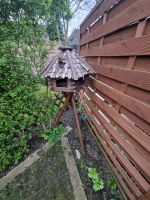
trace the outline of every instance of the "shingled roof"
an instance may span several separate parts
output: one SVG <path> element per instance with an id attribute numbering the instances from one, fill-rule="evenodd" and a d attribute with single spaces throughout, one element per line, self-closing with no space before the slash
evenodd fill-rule
<path id="1" fill-rule="evenodd" d="M 66 78 L 76 80 L 83 77 L 88 74 L 92 74 L 95 73 L 93 69 L 73 50 L 69 47 L 61 47 L 60 46 L 59 51 L 55 57 L 50 61 L 48 61 L 46 65 L 44 70 L 43 75 L 44 78 L 49 78 L 47 77 L 54 79 L 62 78 L 62 79 Z"/>

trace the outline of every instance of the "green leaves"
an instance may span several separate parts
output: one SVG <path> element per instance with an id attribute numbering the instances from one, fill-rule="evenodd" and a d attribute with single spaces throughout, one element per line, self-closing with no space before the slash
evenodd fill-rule
<path id="1" fill-rule="evenodd" d="M 117 183 L 115 179 L 113 178 L 112 177 L 109 181 L 109 186 L 111 190 L 116 190 L 117 188 Z"/>
<path id="2" fill-rule="evenodd" d="M 63 134 L 66 130 L 61 124 L 59 125 L 55 128 L 52 128 L 48 137 L 48 140 L 51 144 L 51 142 L 55 142 L 58 141 L 59 137 L 60 139 L 61 134 Z"/>
<path id="3" fill-rule="evenodd" d="M 45 131 L 44 129 L 41 129 L 40 133 L 39 131 L 39 136 L 43 138 L 45 140 L 51 143 L 53 142 L 57 142 L 61 136 L 66 130 L 61 124 L 56 127 L 50 127 L 49 129 L 45 127 Z"/>
<path id="4" fill-rule="evenodd" d="M 14 0 L 8 1 L 2 0 L 0 8 L 0 94 L 0 159 L 0 171 L 4 170 L 11 165 L 16 164 L 29 152 L 29 141 L 32 137 L 33 133 L 38 135 L 42 134 L 42 137 L 47 140 L 55 140 L 60 133 L 62 128 L 55 129 L 51 129 L 51 122 L 53 117 L 57 114 L 58 106 L 54 106 L 55 103 L 53 95 L 46 96 L 46 92 L 41 85 L 44 81 L 41 78 L 41 72 L 43 68 L 45 60 L 52 47 L 52 42 L 44 40 L 44 37 L 47 32 L 47 27 L 44 25 L 53 20 L 51 6 L 52 0 L 40 0 L 36 1 L 30 0 Z M 56 12 L 55 7 L 54 12 L 55 14 Z"/>
<path id="5" fill-rule="evenodd" d="M 96 169 L 97 168 L 88 168 L 88 177 L 92 179 L 98 179 L 98 175 Z"/>
<path id="6" fill-rule="evenodd" d="M 101 190 L 105 189 L 104 188 L 104 184 L 102 179 L 96 179 L 95 181 L 94 179 L 93 185 L 93 189 L 95 192 Z"/>
<path id="7" fill-rule="evenodd" d="M 93 190 L 96 192 L 100 190 L 103 190 L 104 188 L 104 183 L 102 179 L 98 173 L 97 174 L 96 168 L 90 168 L 89 166 L 88 171 L 88 176 L 91 180 L 92 178 L 93 186 Z"/>
<path id="8" fill-rule="evenodd" d="M 24 58 L 20 59 L 19 55 L 14 56 L 15 51 L 14 46 L 11 41 L 6 41 L 4 46 L 0 46 L 0 55 L 2 56 L 0 60 L 0 89 L 1 93 L 0 100 L 0 158 L 0 171 L 2 171 L 11 165 L 16 164 L 28 153 L 29 149 L 28 142 L 31 138 L 33 133 L 37 127 L 42 130 L 41 122 L 47 126 L 52 115 L 53 109 L 51 110 L 50 101 L 54 102 L 53 101 L 50 95 L 48 100 L 46 97 L 46 94 L 40 92 L 41 86 L 38 85 L 39 81 L 40 81 L 38 77 L 33 74 L 28 68 L 24 66 Z"/>
<path id="9" fill-rule="evenodd" d="M 37 83 L 32 80 L 27 80 L 29 81 L 23 83 L 18 81 L 18 86 L 13 89 L 13 92 L 9 91 L 4 93 L 2 97 L 0 97 L 0 105 L 1 103 L 0 110 L 0 155 L 1 159 L 0 164 L 0 172 L 6 168 L 11 164 L 16 164 L 27 154 L 29 150 L 28 141 L 32 138 L 32 134 L 35 132 L 41 137 L 46 140 L 55 141 L 59 138 L 61 133 L 63 132 L 64 128 L 60 126 L 57 128 L 52 129 L 51 124 L 52 119 L 56 113 L 54 110 L 55 106 L 54 107 L 55 101 L 53 95 L 50 94 L 47 99 L 46 90 L 43 91 L 43 86 L 39 85 L 34 85 Z M 27 85 L 30 84 L 30 86 Z"/>

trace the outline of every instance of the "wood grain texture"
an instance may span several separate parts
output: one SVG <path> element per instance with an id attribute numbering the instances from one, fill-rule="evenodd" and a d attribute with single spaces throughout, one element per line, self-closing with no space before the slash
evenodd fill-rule
<path id="1" fill-rule="evenodd" d="M 97 73 L 96 77 L 91 77 L 89 87 L 80 95 L 85 111 L 89 117 L 88 122 L 89 126 L 100 142 L 101 148 L 119 183 L 123 189 L 128 199 L 144 200 L 148 200 L 150 196 L 150 175 L 149 173 L 150 165 L 150 92 L 150 36 L 149 29 L 150 25 L 148 17 L 150 16 L 150 1 L 146 0 L 121 0 L 111 7 L 111 6 L 104 11 L 104 6 L 111 4 L 111 1 L 103 0 L 99 6 L 95 7 L 95 11 L 89 14 L 81 26 L 83 32 L 88 28 L 88 35 L 83 33 L 80 40 L 81 49 L 80 53 Z M 101 23 L 104 19 L 105 23 Z M 101 15 L 101 18 L 97 18 Z M 95 21 L 95 24 L 91 24 Z"/>
<path id="2" fill-rule="evenodd" d="M 143 35 L 145 28 L 147 20 L 147 18 L 143 19 L 145 20 L 142 20 L 138 23 L 135 35 L 135 38 L 141 37 Z M 135 56 L 130 56 L 128 60 L 127 69 L 132 69 L 130 70 L 134 69 L 135 62 L 137 57 Z M 124 93 L 127 93 L 128 85 L 128 83 L 123 83 L 121 87 L 120 91 Z M 120 105 L 116 105 L 116 108 L 119 113 L 121 109 L 121 106 Z"/>
<path id="3" fill-rule="evenodd" d="M 138 0 L 137 2 L 133 4 L 111 19 L 105 24 L 89 34 L 90 35 L 86 37 L 81 40 L 80 44 L 82 45 L 93 40 L 95 40 L 101 37 L 111 33 L 128 25 L 132 23 L 142 19 L 149 16 L 150 14 L 150 1 L 144 0 Z"/>
<path id="4" fill-rule="evenodd" d="M 111 152 L 111 151 L 107 145 L 106 145 L 104 140 L 101 137 L 99 133 L 96 129 L 92 128 L 94 125 L 91 120 L 88 120 L 89 123 L 88 128 L 93 130 L 90 131 L 93 133 L 94 133 L 102 145 L 100 145 L 100 148 L 102 152 L 103 153 L 106 160 L 113 171 L 115 176 L 116 176 L 119 183 L 122 187 L 125 192 L 130 199 L 134 199 L 135 200 L 135 198 L 131 192 L 130 191 L 126 184 L 130 185 L 131 188 L 134 194 L 137 198 L 142 196 L 142 194 L 139 190 L 137 186 L 135 184 L 130 178 L 128 174 L 126 172 L 122 167 L 118 161 L 115 157 Z M 115 165 L 115 166 L 111 163 L 113 162 Z M 123 180 L 122 178 L 123 176 Z"/>
<path id="5" fill-rule="evenodd" d="M 97 118 L 110 134 L 113 138 L 116 142 L 125 152 L 128 156 L 128 158 L 132 160 L 140 169 L 150 181 L 150 175 L 149 168 L 150 170 L 150 165 L 148 161 L 144 159 L 143 158 L 132 146 L 128 144 L 126 140 L 120 135 L 118 131 L 114 129 L 110 123 L 105 119 L 101 113 L 99 113 L 97 109 L 90 103 L 92 102 L 87 102 L 90 100 L 88 100 L 85 95 L 86 104 L 87 103 Z M 143 164 L 144 162 L 144 166 Z"/>
<path id="6" fill-rule="evenodd" d="M 118 163 L 118 158 L 116 158 L 116 154 L 114 154 L 114 150 L 112 153 L 112 149 L 103 137 L 103 133 L 102 130 L 95 119 L 95 118 L 92 113 L 94 113 L 93 112 L 92 108 L 91 110 L 89 104 L 87 109 L 86 105 L 87 105 L 85 100 L 84 98 L 85 96 L 83 92 L 82 94 L 81 92 L 80 97 L 81 102 L 84 106 L 86 114 L 90 116 L 88 119 L 89 126 L 91 130 L 96 135 L 99 140 L 101 144 L 100 146 L 102 151 L 105 155 L 105 157 L 112 170 L 115 169 L 115 175 L 118 181 L 118 176 L 120 176 L 119 179 L 119 183 L 126 194 L 129 198 L 130 199 L 141 199 L 141 198 L 143 195 L 140 191 L 138 187 L 134 184 L 133 179 L 131 179 L 127 171 L 123 169 L 122 165 L 120 165 L 120 160 Z M 127 186 L 127 185 L 130 186 L 130 191 Z M 133 191 L 131 195 L 131 189 Z M 122 178 L 123 176 L 123 180 L 122 182 Z M 119 174 L 118 172 L 119 170 Z M 134 197 L 133 195 L 134 193 Z M 142 199 L 144 199 L 143 197 Z"/>
<path id="7" fill-rule="evenodd" d="M 139 198 L 139 200 L 149 200 L 150 198 L 150 189 L 145 195 Z"/>
<path id="8" fill-rule="evenodd" d="M 109 149 L 104 142 L 98 132 L 97 129 L 93 128 L 94 125 L 92 121 L 90 120 L 88 120 L 88 123 L 86 123 L 91 133 L 92 134 L 97 137 L 99 141 L 102 145 L 99 145 L 101 151 L 104 157 L 108 163 L 108 164 L 110 167 L 112 172 L 117 179 L 117 180 L 119 184 L 119 188 L 123 189 L 127 196 L 132 200 L 132 199 L 135 200 L 135 198 L 127 186 L 126 183 L 129 184 L 134 192 L 133 192 L 137 198 L 138 197 L 142 196 L 141 192 L 139 190 L 134 184 L 129 177 L 127 173 L 123 170 L 121 165 L 120 164 L 112 154 Z M 116 166 L 113 165 L 112 162 L 116 164 L 114 165 Z M 119 167 L 119 165 L 121 167 L 121 171 Z M 88 112 L 85 113 L 88 114 Z M 118 168 L 114 167 L 117 166 L 117 167 Z M 124 180 L 122 178 L 123 176 Z"/>
<path id="9" fill-rule="evenodd" d="M 150 111 L 150 106 L 129 96 L 118 91 L 114 89 L 107 85 L 103 84 L 103 83 L 98 81 L 92 80 L 93 81 L 96 88 L 106 95 L 111 98 L 118 103 L 124 107 L 125 107 L 129 110 L 133 112 L 140 117 L 141 117 L 146 121 L 149 123 L 150 123 L 150 119 L 149 115 Z"/>
<path id="10" fill-rule="evenodd" d="M 112 108 L 104 101 L 102 101 L 95 93 L 88 89 L 87 94 L 91 100 L 93 100 L 100 108 L 101 109 L 110 116 L 113 120 L 117 122 L 117 124 L 123 128 L 127 133 L 128 134 L 134 138 L 142 147 L 143 145 L 143 149 L 145 149 L 145 153 L 147 150 L 147 154 L 146 154 L 149 161 L 150 161 L 150 157 L 148 152 L 150 152 L 150 137 L 143 132 L 134 125 L 128 120 L 123 117 L 122 115 L 117 112 Z"/>
<path id="11" fill-rule="evenodd" d="M 100 1 L 98 6 L 95 6 L 95 7 L 85 19 L 82 23 L 80 27 L 80 30 L 82 34 L 92 23 L 102 15 L 103 15 L 104 12 L 108 10 L 111 6 L 117 2 L 117 0 L 110 0 L 108 1 Z"/>
<path id="12" fill-rule="evenodd" d="M 131 176 L 135 179 L 140 186 L 145 192 L 149 190 L 150 186 L 149 185 L 146 181 L 139 173 L 129 161 L 121 154 L 116 145 L 114 145 L 114 144 L 109 136 L 103 132 L 94 116 L 89 113 L 91 115 L 89 115 L 98 131 L 99 131 L 100 135 L 103 139 L 105 142 L 110 148 L 114 153 L 115 157 L 119 160 L 126 169 Z M 86 97 L 84 94 L 84 106 L 88 105 L 88 107 L 96 117 L 100 115 L 99 114 L 97 110 L 95 109 L 90 101 L 86 99 Z"/>
<path id="13" fill-rule="evenodd" d="M 126 183 L 131 187 L 134 194 L 137 198 L 141 196 L 142 196 L 142 194 L 139 190 L 137 186 L 135 184 L 130 178 L 126 172 L 122 167 L 115 157 L 112 153 L 108 146 L 105 143 L 105 142 L 100 135 L 96 128 L 92 128 L 94 125 L 92 121 L 90 120 L 89 119 L 87 125 L 91 132 L 91 134 L 95 134 L 95 135 L 98 139 L 100 141 L 101 145 L 99 145 L 100 149 L 109 165 L 111 168 L 114 175 L 116 176 L 117 180 L 125 192 L 127 196 L 131 199 L 135 200 L 135 198 L 127 186 Z M 86 109 L 86 114 L 88 114 L 87 110 Z M 115 165 L 115 166 L 111 163 L 113 162 Z M 123 176 L 123 180 L 122 178 Z"/>
<path id="14" fill-rule="evenodd" d="M 142 119 L 142 115 L 141 118 L 137 116 L 137 115 L 132 112 L 131 112 L 126 108 L 122 107 L 120 111 L 121 114 L 125 116 L 134 124 L 150 136 L 150 124 L 146 122 L 146 121 Z"/>
<path id="15" fill-rule="evenodd" d="M 91 65 L 95 72 L 99 74 L 121 82 L 129 84 L 137 87 L 140 88 L 150 91 L 150 74 L 149 72 L 134 70 L 124 69 L 120 69 L 116 67 L 110 67 L 112 66 L 107 67 L 100 65 L 99 65 L 89 62 L 90 66 Z"/>
<path id="16" fill-rule="evenodd" d="M 105 57 L 112 56 L 131 56 L 146 55 L 150 55 L 150 35 L 145 35 L 147 36 L 141 36 L 143 37 L 129 39 L 121 42 L 118 42 L 106 45 L 102 47 L 99 46 L 99 47 L 92 48 L 83 52 L 81 52 L 81 56 L 90 56 L 88 57 L 95 56 L 107 56 Z"/>

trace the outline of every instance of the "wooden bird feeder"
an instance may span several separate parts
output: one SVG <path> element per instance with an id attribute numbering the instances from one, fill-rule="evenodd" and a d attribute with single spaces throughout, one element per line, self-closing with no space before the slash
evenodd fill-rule
<path id="1" fill-rule="evenodd" d="M 48 86 L 51 90 L 56 91 L 62 92 L 66 98 L 66 99 L 62 108 L 58 115 L 58 116 L 54 123 L 55 127 L 58 124 L 65 109 L 68 105 L 70 102 L 70 104 L 73 109 L 76 121 L 79 136 L 82 152 L 84 152 L 83 140 L 81 132 L 79 119 L 76 106 L 74 97 L 74 93 L 79 92 L 83 86 L 86 87 L 88 86 L 89 76 L 91 74 L 95 73 L 91 67 L 77 54 L 73 51 L 71 47 L 67 46 L 63 47 L 60 47 L 59 50 L 58 54 L 49 62 L 47 62 L 46 66 L 43 73 L 43 77 L 47 79 L 48 83 Z"/>

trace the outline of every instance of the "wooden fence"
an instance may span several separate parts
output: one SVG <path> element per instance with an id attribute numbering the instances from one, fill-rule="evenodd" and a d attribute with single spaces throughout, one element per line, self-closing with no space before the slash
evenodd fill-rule
<path id="1" fill-rule="evenodd" d="M 150 16 L 150 0 L 103 0 L 95 7 L 81 25 L 80 30 L 80 53 L 93 68 L 97 73 L 96 77 L 90 77 L 90 87 L 80 95 L 82 101 L 86 112 L 90 117 L 88 120 L 89 126 L 99 140 L 101 145 L 102 150 L 118 181 L 128 199 L 145 200 L 150 200 Z"/>

